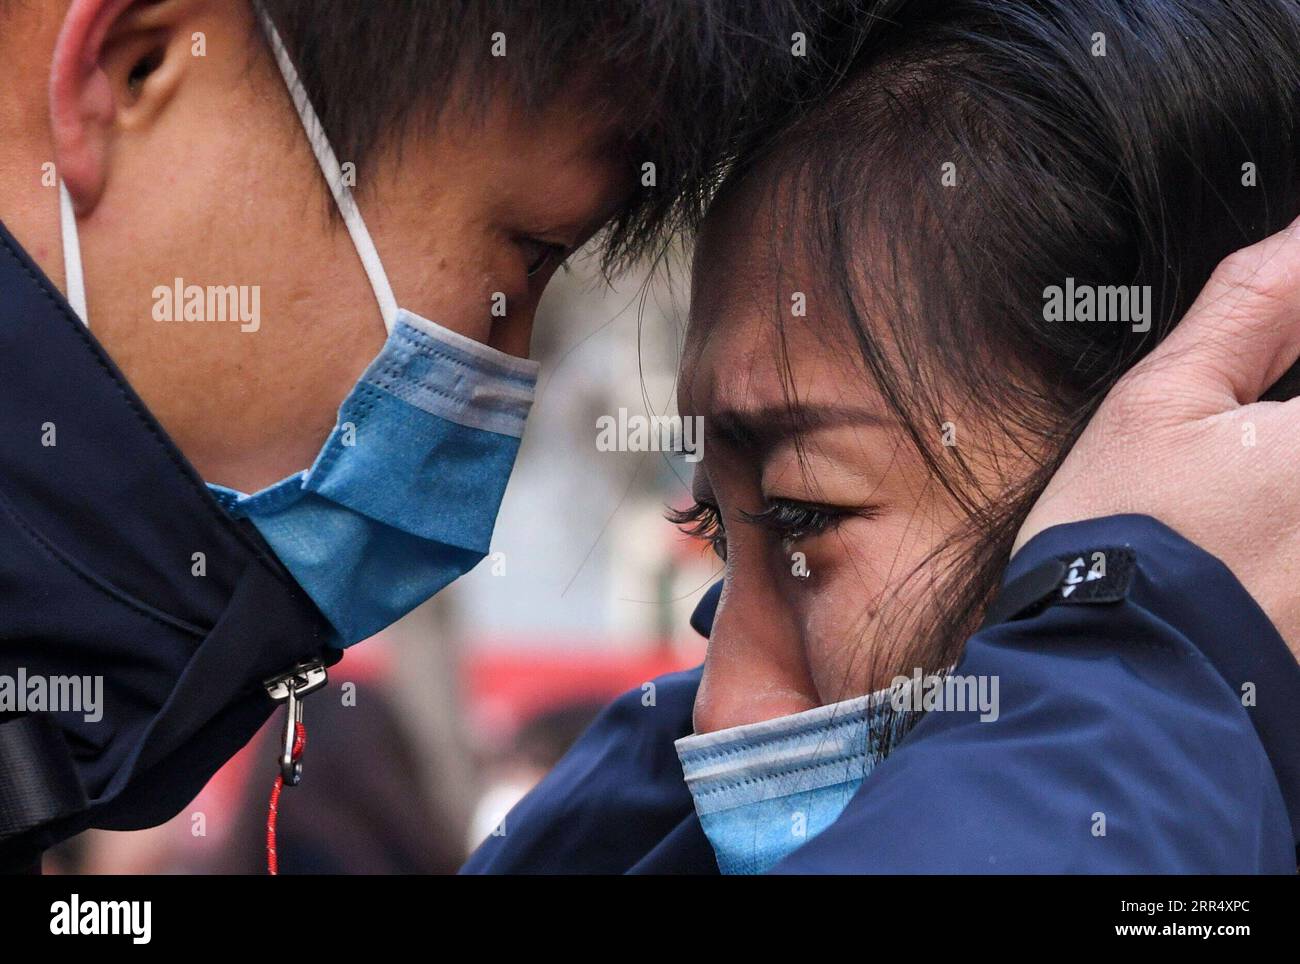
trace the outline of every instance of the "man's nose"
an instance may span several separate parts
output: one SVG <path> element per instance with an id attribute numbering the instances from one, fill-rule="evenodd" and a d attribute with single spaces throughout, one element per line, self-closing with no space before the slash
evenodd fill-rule
<path id="1" fill-rule="evenodd" d="M 784 716 L 817 707 L 820 702 L 808 669 L 802 641 L 794 629 L 792 615 L 774 600 L 766 600 L 756 592 L 748 594 L 742 586 L 726 586 L 713 622 L 703 676 L 694 707 L 694 732 L 705 733 Z"/>

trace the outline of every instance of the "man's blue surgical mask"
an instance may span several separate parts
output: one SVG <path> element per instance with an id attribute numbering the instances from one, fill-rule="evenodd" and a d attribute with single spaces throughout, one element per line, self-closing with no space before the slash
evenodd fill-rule
<path id="1" fill-rule="evenodd" d="M 890 689 L 780 718 L 682 738 L 674 743 L 703 829 L 711 844 L 722 874 L 763 874 L 835 821 L 865 778 L 888 752 L 904 720 L 889 705 Z"/>
<path id="2" fill-rule="evenodd" d="M 477 564 L 485 556 L 535 391 L 538 363 L 503 353 L 399 308 L 376 249 L 332 149 L 276 29 L 263 14 L 262 21 L 269 43 L 321 168 L 373 288 L 388 334 L 386 343 L 341 406 L 337 423 L 312 466 L 252 495 L 210 484 L 209 489 L 231 514 L 249 519 L 338 633 L 337 645 L 349 646 L 387 627 Z M 87 314 L 76 221 L 66 188 L 61 186 L 62 218 L 69 301 L 84 321 Z"/>

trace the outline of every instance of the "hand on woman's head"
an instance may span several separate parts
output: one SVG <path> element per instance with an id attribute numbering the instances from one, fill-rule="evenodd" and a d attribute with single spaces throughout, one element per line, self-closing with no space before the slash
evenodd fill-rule
<path id="1" fill-rule="evenodd" d="M 1283 403 L 1258 400 L 1300 357 L 1300 219 L 1276 235 L 1232 255 L 1220 267 L 1177 330 L 1114 387 L 1033 508 L 1017 536 L 1015 550 L 1052 525 L 1133 512 L 1155 517 L 1224 562 L 1263 608 L 1300 659 L 1300 600 L 1296 580 L 1300 556 L 1300 397 Z"/>

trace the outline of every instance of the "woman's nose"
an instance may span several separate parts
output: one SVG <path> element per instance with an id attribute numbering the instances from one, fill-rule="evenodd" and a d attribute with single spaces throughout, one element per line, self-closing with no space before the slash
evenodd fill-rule
<path id="1" fill-rule="evenodd" d="M 821 705 L 808 670 L 802 641 L 794 630 L 789 612 L 730 586 L 724 591 L 713 624 L 703 676 L 694 707 L 694 732 L 705 733 L 793 714 Z"/>

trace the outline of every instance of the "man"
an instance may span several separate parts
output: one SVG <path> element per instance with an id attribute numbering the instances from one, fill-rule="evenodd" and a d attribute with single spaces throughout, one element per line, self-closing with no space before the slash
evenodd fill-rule
<path id="1" fill-rule="evenodd" d="M 483 557 L 532 395 L 537 366 L 526 359 L 534 307 L 555 268 L 604 225 L 609 266 L 652 251 L 664 229 L 689 218 L 750 124 L 834 73 L 833 4 L 673 0 L 523 4 L 494 0 L 368 4 L 337 0 L 73 0 L 42 3 L 0 1 L 0 298 L 4 452 L 0 481 L 0 855 L 17 864 L 83 827 L 140 828 L 172 816 L 283 699 L 291 705 L 282 773 L 295 780 L 294 720 L 336 653 L 397 619 Z"/>

